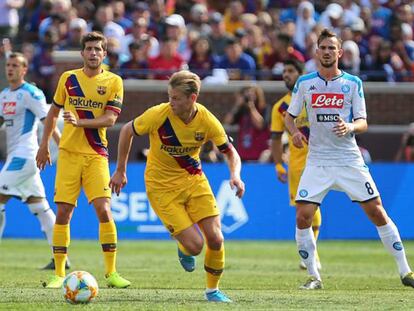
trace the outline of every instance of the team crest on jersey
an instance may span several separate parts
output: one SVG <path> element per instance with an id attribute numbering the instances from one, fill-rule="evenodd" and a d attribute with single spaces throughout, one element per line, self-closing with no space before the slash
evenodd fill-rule
<path id="1" fill-rule="evenodd" d="M 106 89 L 108 89 L 104 86 L 98 86 L 97 89 L 98 94 L 102 95 L 106 94 Z"/>
<path id="2" fill-rule="evenodd" d="M 201 132 L 195 132 L 195 136 L 194 137 L 196 141 L 203 141 L 205 137 L 205 133 Z"/>
<path id="3" fill-rule="evenodd" d="M 14 115 L 16 112 L 16 102 L 4 102 L 3 107 L 3 115 Z"/>
<path id="4" fill-rule="evenodd" d="M 350 89 L 350 86 L 348 85 L 342 85 L 341 89 L 343 93 L 349 93 Z"/>

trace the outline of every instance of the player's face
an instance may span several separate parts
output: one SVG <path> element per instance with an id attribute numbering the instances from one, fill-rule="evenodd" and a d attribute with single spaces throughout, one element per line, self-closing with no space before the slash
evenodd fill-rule
<path id="1" fill-rule="evenodd" d="M 174 114 L 178 116 L 182 116 L 190 113 L 193 108 L 195 100 L 195 94 L 188 96 L 178 89 L 176 89 L 169 87 L 168 92 L 170 105 L 172 110 Z"/>
<path id="2" fill-rule="evenodd" d="M 84 60 L 84 66 L 90 69 L 98 69 L 101 65 L 103 60 L 106 56 L 106 52 L 102 47 L 102 42 L 100 41 L 91 41 L 85 43 L 85 48 L 81 52 L 81 54 Z"/>
<path id="3" fill-rule="evenodd" d="M 336 65 L 338 61 L 338 59 L 342 56 L 343 52 L 343 50 L 339 48 L 339 44 L 338 40 L 334 37 L 330 38 L 326 38 L 320 42 L 320 43 L 316 51 L 319 60 L 322 66 L 326 68 L 330 68 Z"/>
<path id="4" fill-rule="evenodd" d="M 6 63 L 6 76 L 9 83 L 15 83 L 20 81 L 23 80 L 25 75 L 27 71 L 27 67 L 25 67 L 22 63 L 20 58 L 16 57 L 12 58 L 9 58 Z"/>
<path id="5" fill-rule="evenodd" d="M 286 86 L 289 90 L 293 90 L 296 81 L 300 75 L 296 68 L 292 65 L 285 65 L 283 71 L 282 77 L 284 81 Z"/>

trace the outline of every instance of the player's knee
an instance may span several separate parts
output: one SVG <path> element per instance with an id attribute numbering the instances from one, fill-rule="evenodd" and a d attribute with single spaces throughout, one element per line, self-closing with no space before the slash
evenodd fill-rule
<path id="1" fill-rule="evenodd" d="M 207 239 L 207 244 L 210 249 L 215 250 L 220 250 L 224 242 L 224 238 L 220 231 L 218 233 L 208 237 L 206 237 Z"/>
<path id="2" fill-rule="evenodd" d="M 193 256 L 197 256 L 198 255 L 202 252 L 203 246 L 203 242 L 201 241 L 193 241 L 192 243 L 186 246 L 185 247 L 188 252 Z"/>
<path id="3" fill-rule="evenodd" d="M 29 202 L 28 207 L 30 211 L 33 215 L 37 215 L 41 213 L 46 211 L 49 207 L 47 203 L 46 205 L 44 201 L 40 201 L 42 202 L 30 203 Z"/>
<path id="4" fill-rule="evenodd" d="M 311 214 L 303 213 L 299 213 L 299 211 L 296 215 L 296 222 L 298 226 L 298 227 L 302 228 L 303 227 L 310 227 L 312 223 L 313 219 L 312 215 Z"/>

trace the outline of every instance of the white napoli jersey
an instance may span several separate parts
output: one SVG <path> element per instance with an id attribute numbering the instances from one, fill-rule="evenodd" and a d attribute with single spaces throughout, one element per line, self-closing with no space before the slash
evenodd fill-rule
<path id="1" fill-rule="evenodd" d="M 30 83 L 24 82 L 20 87 L 14 90 L 7 88 L 0 93 L 0 116 L 4 118 L 4 122 L 6 127 L 7 147 L 7 151 L 8 157 L 12 156 L 16 156 L 24 158 L 34 158 L 38 148 L 37 135 L 37 131 L 38 121 L 45 118 L 49 109 L 44 95 L 42 91 Z"/>
<path id="2" fill-rule="evenodd" d="M 299 116 L 304 104 L 307 111 L 310 125 L 309 150 L 307 161 L 307 165 L 322 166 L 337 166 L 360 165 L 364 164 L 363 160 L 355 139 L 355 134 L 349 133 L 342 137 L 336 136 L 332 130 L 337 123 L 338 119 L 341 118 L 346 122 L 351 122 L 356 119 L 366 119 L 366 109 L 362 81 L 357 77 L 344 72 L 340 75 L 329 81 L 327 81 L 320 76 L 318 72 L 314 72 L 302 76 L 298 79 L 292 93 L 292 99 L 287 112 L 294 116 Z"/>

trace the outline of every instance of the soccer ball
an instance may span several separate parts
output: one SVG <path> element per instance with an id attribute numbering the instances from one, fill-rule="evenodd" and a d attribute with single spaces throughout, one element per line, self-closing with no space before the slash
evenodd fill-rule
<path id="1" fill-rule="evenodd" d="M 98 287 L 96 279 L 89 273 L 84 271 L 74 271 L 66 276 L 63 282 L 62 289 L 64 298 L 68 302 L 73 304 L 82 303 L 88 303 L 96 297 L 98 293 Z"/>

